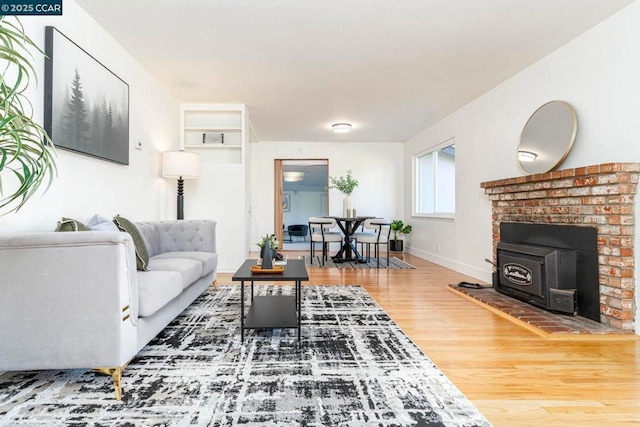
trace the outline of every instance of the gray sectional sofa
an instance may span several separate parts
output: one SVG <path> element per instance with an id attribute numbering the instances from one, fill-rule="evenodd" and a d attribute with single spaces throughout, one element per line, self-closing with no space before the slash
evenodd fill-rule
<path id="1" fill-rule="evenodd" d="M 0 371 L 91 368 L 113 376 L 117 399 L 121 398 L 120 381 L 123 369 L 142 348 L 216 280 L 217 275 L 216 222 L 208 220 L 194 221 L 174 221 L 136 222 L 149 255 L 148 271 L 137 271 L 134 243 L 130 234 L 110 231 L 50 232 L 9 235 L 0 235 Z"/>

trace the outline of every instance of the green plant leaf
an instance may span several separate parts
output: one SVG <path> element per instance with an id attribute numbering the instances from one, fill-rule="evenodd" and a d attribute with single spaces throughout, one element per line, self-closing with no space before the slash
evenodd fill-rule
<path id="1" fill-rule="evenodd" d="M 36 82 L 37 76 L 32 63 L 33 57 L 29 49 L 34 49 L 41 54 L 45 53 L 25 33 L 23 27 L 18 18 L 0 15 L 0 61 L 4 66 L 0 78 L 0 196 L 0 216 L 19 210 L 41 187 L 46 193 L 57 174 L 55 159 L 55 150 L 45 130 L 32 119 L 33 109 L 30 101 L 24 94 L 32 79 Z M 7 76 L 11 76 L 11 81 L 7 80 Z M 7 182 L 8 177 L 12 178 Z"/>
<path id="2" fill-rule="evenodd" d="M 341 177 L 343 176 L 337 178 L 329 176 L 330 184 L 328 188 L 333 189 L 333 188 L 337 189 L 348 197 L 359 184 L 358 180 L 351 176 L 352 171 L 349 169 L 347 172 L 346 177 Z"/>
<path id="3" fill-rule="evenodd" d="M 409 234 L 412 230 L 412 226 L 410 225 L 405 225 L 403 221 L 401 220 L 393 220 L 390 227 L 393 233 L 393 240 L 398 240 L 398 234 Z"/>

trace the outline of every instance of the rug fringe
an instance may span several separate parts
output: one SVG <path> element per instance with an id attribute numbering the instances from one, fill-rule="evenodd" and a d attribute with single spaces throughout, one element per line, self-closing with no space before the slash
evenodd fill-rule
<path id="1" fill-rule="evenodd" d="M 416 267 L 401 260 L 395 256 L 389 257 L 389 265 L 387 266 L 387 257 L 381 257 L 379 267 L 376 259 L 372 257 L 368 263 L 362 263 L 347 261 L 340 263 L 336 263 L 330 258 L 324 262 L 324 267 L 322 264 L 321 256 L 314 256 L 312 265 L 310 261 L 310 256 L 303 255 L 298 258 L 303 259 L 306 267 L 331 268 L 342 268 L 365 269 L 377 268 L 384 269 L 415 269 Z"/>

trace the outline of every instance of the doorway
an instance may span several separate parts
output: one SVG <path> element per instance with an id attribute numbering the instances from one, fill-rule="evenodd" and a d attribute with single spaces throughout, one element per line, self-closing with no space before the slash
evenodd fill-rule
<path id="1" fill-rule="evenodd" d="M 275 224 L 274 229 L 279 231 L 278 239 L 282 244 L 282 250 L 305 250 L 309 248 L 308 218 L 314 216 L 328 216 L 329 205 L 328 200 L 328 159 L 275 159 L 275 201 L 274 212 Z"/>

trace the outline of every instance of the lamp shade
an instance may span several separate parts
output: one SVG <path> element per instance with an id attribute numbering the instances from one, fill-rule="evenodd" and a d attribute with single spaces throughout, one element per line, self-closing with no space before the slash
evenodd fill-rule
<path id="1" fill-rule="evenodd" d="M 197 153 L 182 151 L 170 151 L 162 153 L 162 176 L 166 178 L 181 178 L 185 179 L 190 178 L 197 178 L 201 176 L 200 167 L 200 155 Z"/>

